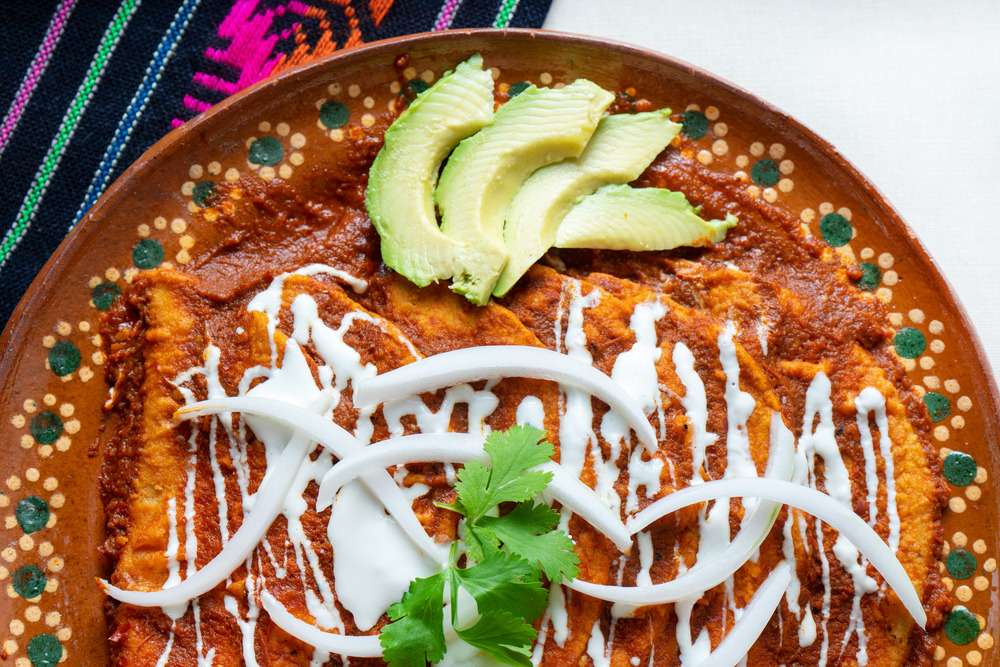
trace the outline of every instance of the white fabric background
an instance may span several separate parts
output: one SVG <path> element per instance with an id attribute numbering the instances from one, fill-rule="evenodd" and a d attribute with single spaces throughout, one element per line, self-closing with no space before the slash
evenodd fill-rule
<path id="1" fill-rule="evenodd" d="M 1000 185 L 1000 0 L 841 0 L 822 2 L 815 0 L 555 0 L 544 27 L 629 41 L 689 61 L 736 83 L 783 109 L 831 142 L 881 189 L 934 255 L 975 324 L 995 371 L 1000 370 L 1000 212 L 996 202 Z"/>

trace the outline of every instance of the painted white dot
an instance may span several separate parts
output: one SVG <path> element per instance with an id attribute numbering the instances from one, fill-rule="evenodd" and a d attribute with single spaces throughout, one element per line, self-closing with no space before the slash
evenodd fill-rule
<path id="1" fill-rule="evenodd" d="M 700 150 L 697 155 L 697 159 L 701 164 L 705 165 L 709 165 L 713 160 L 712 152 L 711 154 L 708 150 Z"/>
<path id="2" fill-rule="evenodd" d="M 786 150 L 784 145 L 780 143 L 776 143 L 771 145 L 768 152 L 771 158 L 776 160 L 780 160 L 785 154 Z"/>
<path id="3" fill-rule="evenodd" d="M 822 202 L 818 207 L 820 214 L 825 215 L 831 213 L 834 209 L 833 204 L 829 202 Z"/>
<path id="4" fill-rule="evenodd" d="M 714 106 L 706 106 L 704 113 L 707 119 L 711 121 L 714 121 L 718 119 L 720 115 L 719 109 Z"/>
<path id="5" fill-rule="evenodd" d="M 716 137 L 725 137 L 728 133 L 728 125 L 723 122 L 718 122 L 713 127 L 713 132 Z"/>
<path id="6" fill-rule="evenodd" d="M 193 179 L 198 179 L 202 177 L 204 172 L 203 167 L 199 164 L 194 164 L 189 167 L 189 177 Z"/>
<path id="7" fill-rule="evenodd" d="M 967 396 L 963 395 L 957 399 L 956 404 L 959 409 L 964 412 L 969 411 L 972 407 L 972 403 L 971 399 Z"/>
<path id="8" fill-rule="evenodd" d="M 785 175 L 789 175 L 793 173 L 794 169 L 794 162 L 789 159 L 784 159 L 779 164 L 779 171 Z"/>
<path id="9" fill-rule="evenodd" d="M 724 139 L 718 139 L 712 143 L 711 149 L 714 154 L 718 156 L 723 156 L 727 154 L 729 149 L 728 144 Z"/>
<path id="10" fill-rule="evenodd" d="M 549 85 L 552 83 L 553 79 L 552 75 L 548 72 L 542 72 L 539 77 L 539 81 L 544 85 Z"/>
<path id="11" fill-rule="evenodd" d="M 752 156 L 759 157 L 764 154 L 765 149 L 764 145 L 760 142 L 755 142 L 751 144 L 749 150 Z"/>
<path id="12" fill-rule="evenodd" d="M 942 353 L 945 349 L 945 344 L 943 340 L 939 339 L 935 339 L 930 342 L 929 346 L 932 352 L 938 354 Z"/>
<path id="13" fill-rule="evenodd" d="M 291 146 L 295 149 L 300 149 L 305 146 L 306 142 L 305 136 L 301 133 L 296 133 L 291 136 L 290 141 Z"/>
<path id="14" fill-rule="evenodd" d="M 278 135 L 283 136 L 287 136 L 290 131 L 290 127 L 288 123 L 284 122 L 279 122 L 276 127 L 276 131 Z"/>
<path id="15" fill-rule="evenodd" d="M 792 179 L 786 178 L 781 178 L 778 183 L 777 186 L 780 191 L 786 193 L 791 192 L 794 188 L 794 183 Z"/>
<path id="16" fill-rule="evenodd" d="M 746 168 L 749 164 L 749 158 L 745 155 L 740 155 L 735 158 L 735 163 L 738 167 L 742 168 Z"/>
<path id="17" fill-rule="evenodd" d="M 887 252 L 883 252 L 885 253 L 880 254 L 877 261 L 879 265 L 882 269 L 889 269 L 893 266 L 894 262 L 894 258 L 892 254 Z"/>

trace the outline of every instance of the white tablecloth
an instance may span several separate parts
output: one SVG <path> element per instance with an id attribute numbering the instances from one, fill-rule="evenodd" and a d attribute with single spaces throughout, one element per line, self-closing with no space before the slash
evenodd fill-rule
<path id="1" fill-rule="evenodd" d="M 933 254 L 974 321 L 995 370 L 1000 370 L 1000 151 L 1000 0 L 841 0 L 833 3 L 816 0 L 710 0 L 554 0 L 545 27 L 629 41 L 689 61 L 747 88 L 787 112 L 833 143 L 885 193 Z"/>

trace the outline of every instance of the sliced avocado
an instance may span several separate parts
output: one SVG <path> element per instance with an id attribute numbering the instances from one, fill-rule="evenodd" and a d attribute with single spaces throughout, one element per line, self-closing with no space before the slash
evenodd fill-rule
<path id="1" fill-rule="evenodd" d="M 493 79 L 489 71 L 483 70 L 481 56 L 476 54 L 444 76 L 417 97 L 386 131 L 384 143 L 370 170 L 366 198 L 368 213 L 381 238 L 382 259 L 386 264 L 419 286 L 451 277 L 456 269 L 455 259 L 460 253 L 460 244 L 442 233 L 437 223 L 432 195 L 440 164 L 456 144 L 488 124 L 493 116 Z"/>
<path id="2" fill-rule="evenodd" d="M 583 198 L 565 217 L 557 230 L 556 246 L 562 248 L 580 248 L 639 251 L 666 250 L 682 246 L 702 246 L 721 241 L 728 230 L 739 222 L 736 216 L 728 214 L 724 220 L 706 221 L 700 217 L 696 208 L 691 206 L 682 193 L 658 188 L 635 188 L 625 185 L 604 186 L 593 194 Z"/>
<path id="3" fill-rule="evenodd" d="M 442 219 L 441 232 L 463 245 L 463 251 L 458 257 L 451 288 L 477 304 L 485 304 L 508 258 L 503 238 L 503 226 L 509 204 L 528 176 L 538 168 L 581 154 L 613 96 L 590 81 L 578 80 L 562 89 L 547 89 L 530 86 L 497 110 L 492 123 L 474 135 L 462 141 L 450 157 L 442 173 L 435 195 Z"/>
<path id="4" fill-rule="evenodd" d="M 577 201 L 604 185 L 625 183 L 635 180 L 680 131 L 681 125 L 669 121 L 670 109 L 651 112 L 611 115 L 603 118 L 580 157 L 539 169 L 529 177 L 514 198 L 508 210 L 504 230 L 504 237 L 509 259 L 493 290 L 494 296 L 503 296 L 538 259 L 554 244 L 558 225 Z"/>

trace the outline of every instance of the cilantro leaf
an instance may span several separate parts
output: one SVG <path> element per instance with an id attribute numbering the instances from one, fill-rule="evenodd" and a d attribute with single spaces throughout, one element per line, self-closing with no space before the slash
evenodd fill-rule
<path id="1" fill-rule="evenodd" d="M 532 622 L 541 615 L 547 605 L 548 591 L 542 586 L 538 569 L 527 561 L 517 557 L 498 552 L 494 557 L 489 558 L 481 563 L 465 569 L 453 569 L 455 577 L 462 586 L 476 601 L 477 606 L 481 613 L 485 611 L 506 611 L 527 622 Z"/>
<path id="2" fill-rule="evenodd" d="M 391 622 L 382 629 L 379 637 L 384 653 L 384 659 L 393 667 L 425 667 L 427 662 L 436 662 L 443 658 L 446 648 L 443 630 L 443 603 L 445 573 L 441 572 L 430 577 L 415 579 L 400 601 L 389 608 L 388 613 Z"/>
<path id="3" fill-rule="evenodd" d="M 480 649 L 507 664 L 530 667 L 531 663 L 530 659 L 532 647 L 537 633 L 534 628 L 510 612 L 492 610 L 483 613 L 475 625 L 464 630 L 456 630 L 457 634 L 467 643 Z"/>
<path id="4" fill-rule="evenodd" d="M 531 499 L 545 488 L 551 480 L 551 474 L 528 469 L 548 461 L 554 452 L 553 444 L 542 441 L 545 435 L 544 431 L 530 426 L 516 426 L 504 431 L 494 431 L 486 438 L 485 449 L 490 458 L 490 466 L 475 462 L 468 463 L 458 475 L 458 481 L 455 486 L 458 496 L 455 506 L 462 510 L 469 522 L 475 523 L 494 507 L 504 502 L 518 502 Z"/>
<path id="5" fill-rule="evenodd" d="M 476 531 L 480 535 L 485 533 L 503 544 L 505 550 L 533 564 L 537 563 L 552 582 L 556 583 L 577 577 L 579 560 L 570 537 L 563 530 L 553 530 L 558 523 L 558 514 L 546 505 L 521 502 L 508 514 L 498 517 L 482 517 Z"/>

